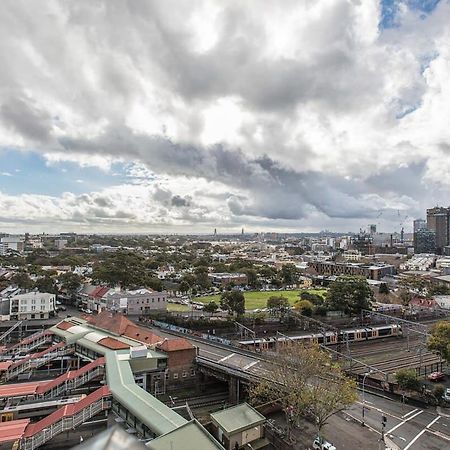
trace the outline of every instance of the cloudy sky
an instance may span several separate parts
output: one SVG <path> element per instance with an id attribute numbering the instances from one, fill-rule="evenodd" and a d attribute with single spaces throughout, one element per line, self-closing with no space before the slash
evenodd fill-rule
<path id="1" fill-rule="evenodd" d="M 399 231 L 402 223 L 409 231 L 412 219 L 424 216 L 426 207 L 450 204 L 450 1 L 446 0 L 226 0 L 193 0 L 135 1 L 115 0 L 39 1 L 3 0 L 0 16 L 0 231 L 151 232 L 200 232 L 249 230 L 317 231 L 322 229 L 355 230 L 376 222 L 380 230 Z"/>

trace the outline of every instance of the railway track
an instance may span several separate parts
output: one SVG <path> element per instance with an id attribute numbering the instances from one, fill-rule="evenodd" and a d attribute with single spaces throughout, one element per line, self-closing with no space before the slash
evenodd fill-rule
<path id="1" fill-rule="evenodd" d="M 175 398 L 172 401 L 166 402 L 167 405 L 172 407 L 183 406 L 187 403 L 190 408 L 193 409 L 199 408 L 207 406 L 213 406 L 218 404 L 222 404 L 229 400 L 229 393 L 218 393 L 216 394 L 186 398 L 181 399 Z"/>

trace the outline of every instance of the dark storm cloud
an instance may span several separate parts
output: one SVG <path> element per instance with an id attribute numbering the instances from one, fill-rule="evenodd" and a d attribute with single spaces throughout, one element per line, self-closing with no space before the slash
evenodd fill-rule
<path id="1" fill-rule="evenodd" d="M 261 158 L 247 158 L 240 149 L 231 149 L 219 144 L 208 148 L 177 144 L 167 139 L 134 133 L 126 127 L 112 126 L 97 139 L 83 140 L 65 139 L 60 142 L 67 151 L 121 156 L 125 151 L 133 158 L 142 160 L 153 172 L 204 178 L 246 191 L 246 199 L 230 198 L 228 203 L 232 212 L 238 215 L 244 214 L 271 218 L 296 219 L 304 217 L 313 207 L 331 217 L 372 217 L 376 210 L 361 197 L 366 189 L 360 182 L 352 182 L 318 172 L 298 172 L 284 168 L 268 156 Z M 157 190 L 153 197 L 160 201 L 168 201 L 171 197 L 170 191 Z M 172 204 L 178 203 L 179 201 L 172 197 Z"/>
<path id="2" fill-rule="evenodd" d="M 172 205 L 178 207 L 182 207 L 189 206 L 190 204 L 190 199 L 186 197 L 184 197 L 184 198 L 178 195 L 176 195 L 172 197 L 171 202 Z"/>
<path id="3" fill-rule="evenodd" d="M 19 135 L 34 141 L 43 143 L 50 140 L 51 127 L 52 123 L 50 115 L 46 112 L 33 105 L 32 99 L 16 98 L 11 98 L 0 104 L 0 121 Z"/>

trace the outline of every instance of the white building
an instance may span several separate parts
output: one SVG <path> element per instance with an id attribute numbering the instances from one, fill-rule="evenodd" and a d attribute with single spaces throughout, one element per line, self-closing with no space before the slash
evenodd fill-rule
<path id="1" fill-rule="evenodd" d="M 347 250 L 343 252 L 343 258 L 347 261 L 359 261 L 361 258 L 361 252 L 357 250 Z"/>
<path id="2" fill-rule="evenodd" d="M 437 295 L 433 297 L 433 298 L 442 309 L 450 310 L 450 295 Z"/>
<path id="3" fill-rule="evenodd" d="M 28 293 L 15 295 L 10 298 L 10 320 L 48 319 L 52 313 L 54 314 L 56 307 L 56 295 L 54 294 L 37 292 L 33 291 Z"/>
<path id="4" fill-rule="evenodd" d="M 13 251 L 21 253 L 24 249 L 24 237 L 20 236 L 7 236 L 1 238 L 0 247 L 0 254 L 2 255 L 6 255 L 9 251 Z"/>
<path id="5" fill-rule="evenodd" d="M 130 316 L 143 316 L 155 311 L 163 311 L 167 310 L 167 292 L 160 292 L 149 289 L 141 289 L 124 291 L 112 289 L 103 295 L 103 300 L 108 310 L 122 312 Z"/>

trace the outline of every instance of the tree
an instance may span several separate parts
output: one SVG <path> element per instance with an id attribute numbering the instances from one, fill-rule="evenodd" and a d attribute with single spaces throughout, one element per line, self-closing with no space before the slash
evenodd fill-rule
<path id="1" fill-rule="evenodd" d="M 432 284 L 428 281 L 419 276 L 411 276 L 407 276 L 402 278 L 399 283 L 400 287 L 406 290 L 414 292 L 421 296 L 425 296 L 429 289 Z"/>
<path id="2" fill-rule="evenodd" d="M 355 381 L 346 377 L 341 367 L 333 362 L 329 354 L 321 350 L 316 346 L 304 346 L 300 343 L 285 348 L 279 353 L 266 379 L 251 387 L 249 392 L 251 402 L 254 406 L 275 402 L 281 405 L 287 416 L 288 424 L 297 421 L 300 416 L 304 415 L 314 419 L 319 433 L 330 417 L 339 411 L 346 408 L 355 402 L 357 398 Z"/>
<path id="3" fill-rule="evenodd" d="M 430 296 L 441 295 L 449 295 L 450 293 L 450 288 L 445 285 L 439 284 L 432 284 L 429 289 L 428 292 Z"/>
<path id="4" fill-rule="evenodd" d="M 312 316 L 313 309 L 313 305 L 310 301 L 306 300 L 298 300 L 294 305 L 294 309 L 298 311 L 301 314 L 308 317 Z"/>
<path id="5" fill-rule="evenodd" d="M 389 288 L 387 284 L 388 283 L 381 283 L 379 287 L 379 293 L 383 295 L 388 295 L 390 292 Z"/>
<path id="6" fill-rule="evenodd" d="M 257 271 L 254 269 L 245 269 L 243 272 L 246 274 L 247 278 L 247 284 L 253 288 L 257 288 L 260 284 L 258 277 Z"/>
<path id="7" fill-rule="evenodd" d="M 50 277 L 48 276 L 43 276 L 45 277 L 38 278 L 34 284 L 34 288 L 36 288 L 39 292 L 46 293 L 52 293 L 56 294 L 57 292 L 56 284 L 54 280 Z"/>
<path id="8" fill-rule="evenodd" d="M 284 265 L 283 265 L 281 270 L 281 274 L 284 284 L 289 285 L 296 283 L 298 279 L 298 273 L 297 269 L 294 264 L 286 264 Z"/>
<path id="9" fill-rule="evenodd" d="M 363 308 L 364 309 L 370 310 L 373 297 L 373 293 L 365 278 L 358 276 L 339 276 L 335 282 L 331 283 L 327 296 L 327 300 L 330 310 L 338 310 L 348 314 L 359 314 Z"/>
<path id="10" fill-rule="evenodd" d="M 15 273 L 12 277 L 11 280 L 12 283 L 17 285 L 19 288 L 28 290 L 32 288 L 33 286 L 33 281 L 32 281 L 27 273 L 23 271 Z"/>
<path id="11" fill-rule="evenodd" d="M 409 304 L 412 298 L 412 293 L 407 290 L 401 290 L 399 294 L 399 297 L 403 306 L 407 307 Z"/>
<path id="12" fill-rule="evenodd" d="M 289 302 L 287 298 L 283 296 L 272 296 L 268 298 L 267 303 L 267 308 L 271 309 L 280 308 L 284 308 L 288 306 L 289 306 Z"/>
<path id="13" fill-rule="evenodd" d="M 82 280 L 80 276 L 74 273 L 73 273 L 68 272 L 61 275 L 58 280 L 61 284 L 61 288 L 66 291 L 69 296 L 72 298 L 81 286 L 81 282 Z"/>
<path id="14" fill-rule="evenodd" d="M 440 384 L 434 386 L 433 391 L 432 390 L 434 396 L 439 403 L 444 395 L 445 391 L 445 390 L 444 386 Z"/>
<path id="15" fill-rule="evenodd" d="M 208 276 L 208 268 L 205 266 L 199 266 L 195 268 L 196 282 L 196 284 L 202 289 L 208 289 L 211 285 L 211 283 Z"/>
<path id="16" fill-rule="evenodd" d="M 239 317 L 245 313 L 245 299 L 243 294 L 241 291 L 233 290 L 231 291 L 227 291 L 222 293 L 220 303 L 220 307 L 225 310 L 226 310 L 230 313 L 236 313 Z"/>
<path id="17" fill-rule="evenodd" d="M 189 291 L 190 287 L 189 283 L 187 281 L 183 280 L 180 284 L 179 287 L 179 291 L 183 293 L 187 293 Z"/>
<path id="18" fill-rule="evenodd" d="M 450 321 L 440 321 L 434 325 L 431 331 L 431 335 L 428 340 L 428 348 L 429 350 L 438 352 L 441 356 L 444 359 L 448 362 L 450 362 Z"/>
<path id="19" fill-rule="evenodd" d="M 399 369 L 395 374 L 396 379 L 398 384 L 401 389 L 406 390 L 416 390 L 419 388 L 420 384 L 418 377 L 414 369 Z"/>
<path id="20" fill-rule="evenodd" d="M 219 308 L 219 307 L 215 301 L 212 301 L 208 303 L 203 307 L 203 311 L 211 314 L 211 317 Z"/>

